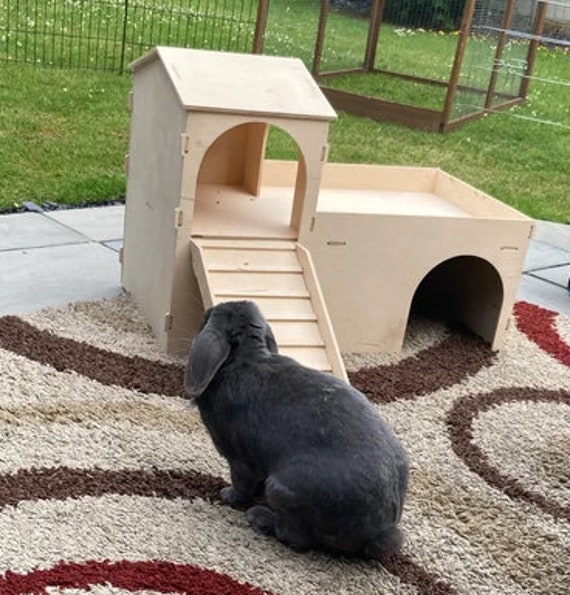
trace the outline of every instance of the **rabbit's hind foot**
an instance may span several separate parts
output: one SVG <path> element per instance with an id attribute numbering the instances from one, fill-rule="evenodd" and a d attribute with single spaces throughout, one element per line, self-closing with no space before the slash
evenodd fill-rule
<path id="1" fill-rule="evenodd" d="M 257 505 L 247 509 L 246 518 L 256 533 L 267 536 L 275 536 L 276 514 L 268 508 L 260 505 Z"/>
<path id="2" fill-rule="evenodd" d="M 366 557 L 380 560 L 388 554 L 398 551 L 401 547 L 403 543 L 403 535 L 399 528 L 395 526 L 392 526 L 382 531 L 367 543 L 364 549 L 364 553 Z"/>

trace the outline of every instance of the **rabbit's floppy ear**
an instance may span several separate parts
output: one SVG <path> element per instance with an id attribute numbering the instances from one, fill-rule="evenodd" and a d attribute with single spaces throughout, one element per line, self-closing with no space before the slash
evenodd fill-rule
<path id="1" fill-rule="evenodd" d="M 211 324 L 206 324 L 192 344 L 185 376 L 185 389 L 191 398 L 198 398 L 205 390 L 230 353 L 230 345 L 224 336 L 212 328 Z"/>
<path id="2" fill-rule="evenodd" d="M 266 345 L 268 350 L 273 354 L 278 354 L 278 347 L 274 335 L 270 326 L 266 322 L 264 336 Z"/>

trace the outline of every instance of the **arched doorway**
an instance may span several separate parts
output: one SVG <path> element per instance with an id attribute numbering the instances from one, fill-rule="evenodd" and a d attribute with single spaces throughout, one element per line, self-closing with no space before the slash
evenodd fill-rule
<path id="1" fill-rule="evenodd" d="M 217 137 L 204 154 L 197 177 L 196 198 L 192 228 L 192 236 L 206 236 L 244 238 L 297 239 L 298 233 L 293 206 L 303 200 L 306 187 L 306 170 L 304 157 L 294 138 L 283 129 L 263 122 L 249 122 L 232 127 Z M 297 161 L 277 162 L 266 160 L 267 141 L 270 129 L 277 131 L 281 144 L 285 136 L 288 144 L 296 149 Z"/>
<path id="2" fill-rule="evenodd" d="M 492 342 L 497 326 L 503 302 L 504 292 L 501 277 L 493 265 L 479 257 L 465 255 L 452 258 L 441 263 L 432 269 L 422 280 L 415 291 L 409 314 L 434 318 L 449 325 L 464 325 L 488 342 Z"/>

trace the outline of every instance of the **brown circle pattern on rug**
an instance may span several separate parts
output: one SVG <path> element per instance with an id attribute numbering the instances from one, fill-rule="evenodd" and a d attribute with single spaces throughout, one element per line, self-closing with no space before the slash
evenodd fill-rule
<path id="1" fill-rule="evenodd" d="M 67 328 L 78 310 L 71 308 L 49 313 L 52 331 L 42 330 L 20 317 L 0 318 L 0 438 L 27 437 L 20 450 L 32 453 L 46 447 L 33 439 L 35 427 L 44 426 L 69 449 L 65 464 L 34 468 L 23 465 L 11 449 L 13 461 L 0 457 L 0 593 L 47 593 L 54 587 L 84 590 L 104 584 L 128 591 L 147 589 L 157 592 L 322 594 L 331 592 L 331 586 L 347 595 L 412 593 L 441 594 L 484 592 L 514 595 L 523 592 L 565 593 L 565 577 L 559 574 L 568 551 L 562 548 L 559 559 L 550 565 L 548 553 L 554 542 L 562 544 L 570 538 L 567 507 L 496 470 L 473 440 L 472 425 L 482 411 L 521 399 L 567 403 L 570 375 L 551 359 L 552 349 L 536 355 L 537 331 L 528 332 L 538 314 L 548 321 L 547 333 L 557 335 L 550 314 L 522 306 L 517 308 L 519 334 L 512 328 L 505 354 L 498 357 L 478 338 L 452 331 L 438 342 L 392 364 L 373 365 L 350 372 L 351 381 L 385 412 L 411 453 L 412 479 L 403 525 L 407 539 L 402 552 L 387 557 L 381 563 L 339 559 L 318 553 L 299 555 L 250 531 L 242 515 L 221 504 L 218 491 L 227 481 L 222 475 L 223 460 L 208 464 L 203 452 L 213 453 L 208 437 L 199 423 L 171 424 L 172 417 L 189 411 L 183 396 L 183 368 L 178 364 L 160 362 L 158 345 L 155 360 L 137 355 L 137 336 L 128 347 L 117 339 L 123 352 L 109 350 L 109 320 L 105 319 L 105 302 L 98 302 L 88 341 L 80 342 L 57 333 L 58 315 Z M 493 530 L 469 533 L 471 525 L 449 522 L 466 514 L 466 494 L 476 495 L 472 502 L 511 515 L 505 523 L 528 521 L 527 533 L 532 536 L 533 552 L 521 541 L 513 559 L 510 542 L 501 559 L 501 541 Z M 136 467 L 136 444 L 132 443 L 132 427 L 138 428 L 141 438 L 167 431 L 178 452 L 187 449 L 189 462 L 181 468 L 163 452 L 158 467 Z M 114 450 L 113 462 L 104 468 L 83 458 L 73 461 L 74 445 L 69 436 L 82 436 L 91 429 Z M 129 413 L 140 399 L 158 417 L 167 404 L 163 423 L 141 423 L 139 416 Z M 481 479 L 522 506 L 510 513 L 481 488 Z M 108 506 L 118 514 L 101 522 L 107 527 L 102 540 L 98 542 L 98 518 Z M 533 365 L 508 367 L 510 349 L 518 358 L 533 357 Z M 105 327 L 105 349 L 92 333 L 98 319 Z M 546 365 L 549 371 L 549 388 L 539 388 L 542 376 L 534 373 Z M 138 324 L 139 339 L 148 354 L 152 340 Z M 558 335 L 555 360 L 564 362 L 564 341 Z M 528 503 L 558 523 L 553 526 L 529 510 Z M 433 489 L 450 496 L 441 510 Z M 103 397 L 97 401 L 97 415 L 80 415 L 75 412 L 93 411 L 98 389 Z M 122 467 L 116 450 L 124 449 L 129 464 Z M 124 328 L 136 328 L 125 319 L 116 329 L 117 338 Z M 100 388 L 83 392 L 86 379 Z M 83 434 L 66 431 L 73 426 L 81 426 Z M 128 318 L 129 302 L 119 304 Z M 90 307 L 86 303 L 80 314 L 88 316 Z M 54 533 L 43 531 L 41 518 Z M 160 530 L 153 528 L 154 509 Z M 493 548 L 493 558 L 480 554 Z M 145 516 L 139 518 L 136 510 L 145 508 Z M 531 569 L 533 558 L 541 562 Z"/>
<path id="2" fill-rule="evenodd" d="M 363 368 L 354 372 L 348 372 L 351 384 L 367 395 L 370 400 L 379 404 L 384 404 L 399 400 L 409 400 L 442 389 L 452 386 L 477 373 L 482 369 L 492 364 L 495 356 L 487 344 L 477 337 L 468 334 L 460 335 L 454 334 L 445 338 L 439 343 L 395 364 Z"/>
<path id="3" fill-rule="evenodd" d="M 447 421 L 452 447 L 454 451 L 466 464 L 472 471 L 484 479 L 488 484 L 515 499 L 528 502 L 537 506 L 555 518 L 570 520 L 570 507 L 563 505 L 540 494 L 527 489 L 515 478 L 508 477 L 490 464 L 485 454 L 473 440 L 472 424 L 475 418 L 484 411 L 503 404 L 520 401 L 564 403 L 570 406 L 570 392 L 561 390 L 557 391 L 548 391 L 526 388 L 512 387 L 495 391 L 482 395 L 468 396 L 458 400 L 448 414 Z"/>
<path id="4" fill-rule="evenodd" d="M 179 365 L 153 361 L 136 356 L 130 357 L 100 349 L 89 344 L 58 336 L 48 331 L 39 329 L 15 316 L 2 317 L 2 324 L 0 336 L 0 347 L 39 363 L 50 366 L 61 372 L 74 372 L 110 386 L 115 385 L 145 393 L 152 393 L 179 396 L 184 396 L 183 379 L 183 369 Z"/>
<path id="5" fill-rule="evenodd" d="M 54 500 L 89 496 L 96 497 L 106 494 L 120 494 L 171 499 L 180 498 L 188 499 L 201 498 L 211 503 L 219 501 L 219 492 L 228 483 L 222 479 L 192 470 L 183 471 L 155 469 L 151 471 L 138 470 L 105 470 L 92 467 L 87 470 L 70 468 L 62 467 L 42 469 L 21 469 L 13 474 L 0 475 L 0 510 L 6 506 L 16 506 L 23 501 L 44 500 Z"/>

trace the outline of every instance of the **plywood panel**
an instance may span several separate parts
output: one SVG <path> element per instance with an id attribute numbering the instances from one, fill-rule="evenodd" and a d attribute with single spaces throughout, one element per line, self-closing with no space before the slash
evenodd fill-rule
<path id="1" fill-rule="evenodd" d="M 245 192 L 257 196 L 261 186 L 261 171 L 268 130 L 268 125 L 264 123 L 245 123 L 232 128 L 221 135 L 209 148 L 202 162 L 198 176 L 198 184 L 216 184 L 224 186 L 231 186 L 242 187 Z"/>
<path id="2" fill-rule="evenodd" d="M 321 192 L 319 197 L 318 212 L 335 213 L 399 215 L 432 216 L 447 217 L 470 217 L 469 212 L 459 207 L 457 203 L 448 201 L 435 194 L 426 192 L 394 191 L 388 191 L 380 189 L 363 190 L 345 189 L 341 190 L 325 188 Z"/>
<path id="3" fill-rule="evenodd" d="M 330 121 L 336 119 L 335 112 L 300 59 L 166 47 L 158 47 L 133 63 L 134 73 L 153 60 L 160 60 L 164 66 L 183 106 L 190 110 L 213 112 L 227 112 L 274 116 L 283 116 Z"/>
<path id="4" fill-rule="evenodd" d="M 325 301 L 311 256 L 309 252 L 304 246 L 297 244 L 297 254 L 304 271 L 305 282 L 311 295 L 313 307 L 317 316 L 317 322 L 319 330 L 324 342 L 325 351 L 333 373 L 338 377 L 348 382 L 348 378 L 346 372 L 341 356 L 339 348 Z"/>
<path id="5" fill-rule="evenodd" d="M 122 284 L 129 291 L 138 307 L 151 325 L 162 347 L 167 348 L 167 338 L 164 327 L 166 315 L 170 313 L 176 263 L 175 259 L 176 237 L 174 222 L 174 210 L 177 206 L 180 198 L 182 159 L 180 152 L 180 136 L 186 124 L 186 114 L 179 104 L 172 88 L 168 83 L 166 74 L 159 64 L 153 64 L 134 79 L 134 88 L 129 151 L 129 174 L 127 186 Z M 187 310 L 181 325 L 186 329 L 191 328 L 192 312 Z"/>
<path id="6" fill-rule="evenodd" d="M 513 305 L 533 222 L 522 215 L 516 220 L 473 217 L 446 217 L 432 216 L 330 213 L 318 213 L 309 245 L 339 343 L 343 351 L 399 351 L 404 337 L 412 298 L 422 279 L 442 263 L 459 256 L 468 256 L 466 274 L 476 277 L 474 263 L 480 259 L 496 270 L 502 285 L 502 300 L 495 295 L 492 302 L 482 286 L 476 290 L 481 300 L 478 309 L 480 313 L 494 311 L 484 320 L 465 311 L 465 321 L 473 330 L 490 341 L 494 349 L 501 348 L 507 323 Z M 500 308 L 500 316 L 496 315 L 496 307 Z"/>
<path id="7" fill-rule="evenodd" d="M 495 218 L 521 220 L 521 214 L 507 205 L 495 199 L 462 181 L 440 170 L 437 172 L 436 179 L 435 192 L 444 200 L 466 210 L 474 216 L 481 218 Z"/>
<path id="8" fill-rule="evenodd" d="M 429 193 L 433 193 L 435 188 L 437 169 L 425 167 L 386 166 L 373 164 L 348 164 L 327 162 L 323 168 L 322 187 L 329 188 L 367 190 L 397 191 Z"/>
<path id="9" fill-rule="evenodd" d="M 285 189 L 275 192 L 263 188 L 259 197 L 252 196 L 240 188 L 206 184 L 198 186 L 192 229 L 192 236 L 205 236 L 239 238 L 297 238 L 297 231 L 290 226 L 290 219 L 292 204 L 292 189 Z"/>

